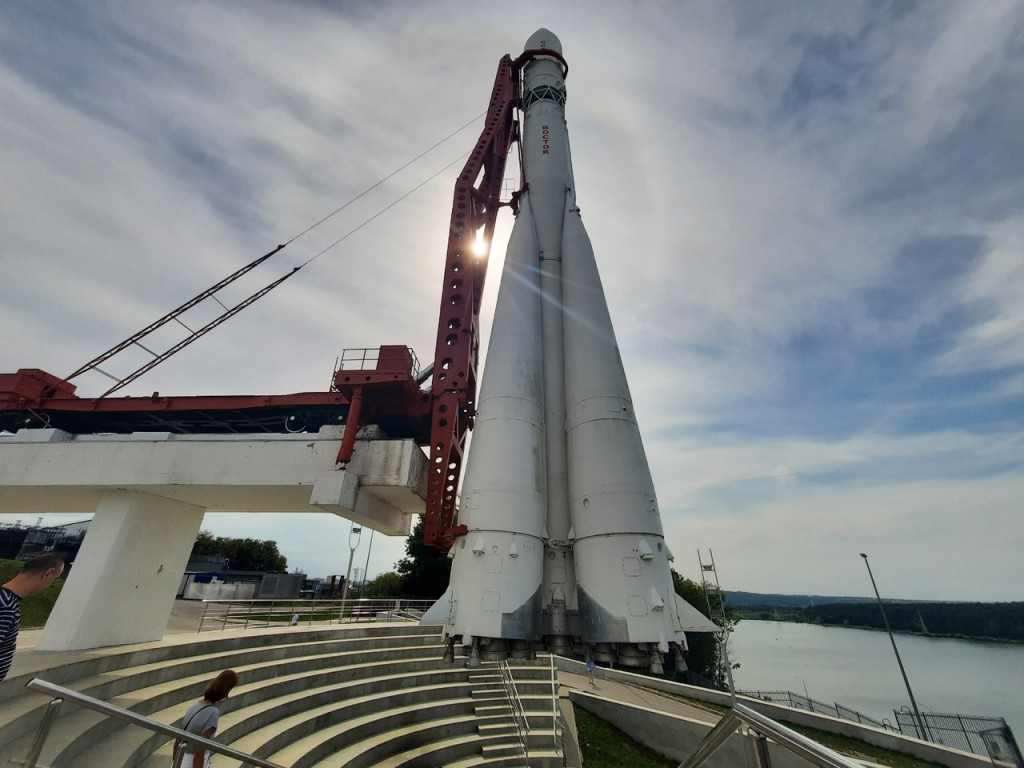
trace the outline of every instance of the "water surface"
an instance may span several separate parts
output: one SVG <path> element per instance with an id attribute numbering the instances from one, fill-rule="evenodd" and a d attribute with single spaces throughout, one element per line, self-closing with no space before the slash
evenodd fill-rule
<path id="1" fill-rule="evenodd" d="M 804 694 L 804 686 L 811 698 L 848 707 L 878 720 L 894 722 L 893 709 L 911 705 L 887 633 L 877 631 L 781 622 L 743 620 L 738 624 L 730 642 L 732 661 L 741 665 L 733 674 L 737 689 L 786 690 Z M 896 643 L 920 711 L 1002 717 L 1009 723 L 1019 744 L 1024 744 L 1024 645 L 895 634 Z"/>

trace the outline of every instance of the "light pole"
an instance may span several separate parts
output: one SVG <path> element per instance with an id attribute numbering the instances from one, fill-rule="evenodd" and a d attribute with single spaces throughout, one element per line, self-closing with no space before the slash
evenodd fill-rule
<path id="1" fill-rule="evenodd" d="M 343 618 L 344 615 L 346 602 L 349 593 L 352 564 L 355 550 L 358 546 L 361 534 L 361 527 L 352 523 L 350 527 L 349 541 L 350 555 L 343 588 L 343 596 L 341 614 Z"/>
<path id="2" fill-rule="evenodd" d="M 928 741 L 924 724 L 913 694 L 892 632 L 868 561 L 868 554 L 860 553 L 866 565 L 876 596 L 887 632 L 889 636 L 900 671 L 912 705 L 919 737 L 923 740 Z"/>
<path id="3" fill-rule="evenodd" d="M 795 675 L 796 678 L 801 680 L 804 689 L 805 699 L 810 700 L 806 683 L 806 678 L 798 675 Z"/>
<path id="4" fill-rule="evenodd" d="M 368 578 L 368 569 L 372 547 L 374 531 L 375 530 L 371 529 L 370 539 L 369 539 L 365 565 L 364 569 L 363 578 L 360 589 L 359 596 L 361 600 L 364 596 L 365 588 Z"/>
<path id="5" fill-rule="evenodd" d="M 357 526 L 353 523 L 350 528 L 349 540 L 350 556 L 346 573 L 344 588 L 346 598 L 349 591 L 350 582 L 349 581 L 351 574 L 354 553 L 358 546 L 361 534 L 361 526 Z"/>

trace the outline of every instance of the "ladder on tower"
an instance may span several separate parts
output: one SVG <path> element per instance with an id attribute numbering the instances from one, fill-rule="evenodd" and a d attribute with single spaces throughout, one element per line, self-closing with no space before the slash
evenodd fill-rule
<path id="1" fill-rule="evenodd" d="M 736 696 L 732 673 L 732 667 L 728 654 L 728 646 L 729 626 L 724 607 L 725 596 L 721 588 L 712 551 L 709 547 L 707 563 L 698 548 L 697 554 L 701 572 L 701 585 L 705 593 L 709 616 L 719 628 L 717 639 L 719 646 L 719 661 L 724 670 L 731 697 L 734 704 Z"/>

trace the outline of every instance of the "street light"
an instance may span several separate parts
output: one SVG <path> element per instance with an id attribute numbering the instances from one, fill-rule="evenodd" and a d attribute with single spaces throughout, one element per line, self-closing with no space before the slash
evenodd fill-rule
<path id="1" fill-rule="evenodd" d="M 361 583 L 359 594 L 361 600 L 364 596 L 365 589 L 368 578 L 368 570 L 373 539 L 374 531 L 372 528 L 371 531 L 366 558 L 362 582 Z"/>
<path id="2" fill-rule="evenodd" d="M 793 675 L 798 679 L 800 679 L 803 685 L 804 692 L 805 696 L 805 699 L 810 700 L 806 683 L 807 678 L 797 675 Z"/>
<path id="3" fill-rule="evenodd" d="M 923 720 L 917 705 L 892 632 L 868 561 L 868 554 L 860 553 L 866 565 L 876 596 L 887 632 L 889 636 L 900 671 L 912 705 L 919 737 L 923 740 L 928 741 Z"/>
<path id="4" fill-rule="evenodd" d="M 359 544 L 362 528 L 352 523 L 350 529 L 349 540 L 350 556 L 344 584 L 344 596 L 347 597 L 349 590 L 351 572 L 354 553 Z"/>
<path id="5" fill-rule="evenodd" d="M 362 528 L 351 522 L 350 528 L 349 541 L 350 555 L 344 583 L 343 586 L 342 603 L 339 618 L 340 624 L 344 619 L 350 584 L 349 580 L 351 575 L 352 565 L 355 550 L 358 546 Z"/>

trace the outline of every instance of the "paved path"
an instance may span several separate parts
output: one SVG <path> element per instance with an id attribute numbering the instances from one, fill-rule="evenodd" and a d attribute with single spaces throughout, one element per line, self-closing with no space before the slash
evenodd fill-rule
<path id="1" fill-rule="evenodd" d="M 594 684 L 590 685 L 587 675 L 563 671 L 558 671 L 558 682 L 563 689 L 575 689 L 613 700 L 644 707 L 659 711 L 713 724 L 718 722 L 721 717 L 718 713 L 689 704 L 679 699 L 632 685 L 601 679 L 599 668 Z"/>

